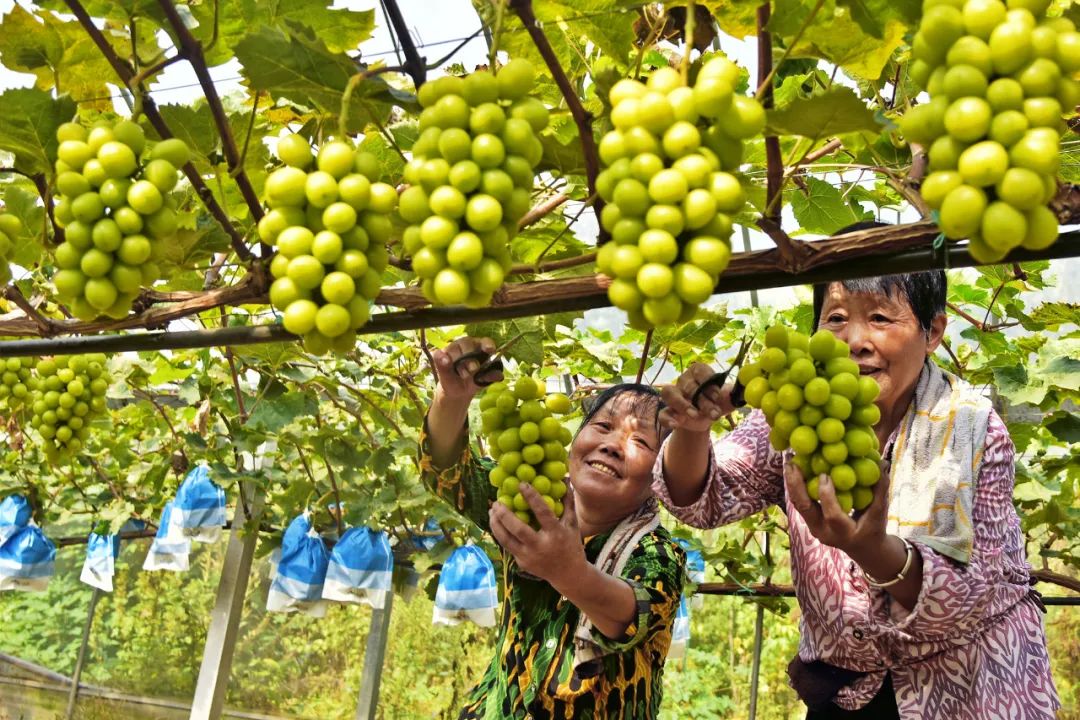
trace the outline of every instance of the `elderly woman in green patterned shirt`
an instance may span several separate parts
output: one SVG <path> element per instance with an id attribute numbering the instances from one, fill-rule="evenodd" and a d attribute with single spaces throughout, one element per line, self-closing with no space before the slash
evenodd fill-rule
<path id="1" fill-rule="evenodd" d="M 662 673 L 684 578 L 685 554 L 659 522 L 657 504 L 651 489 L 651 469 L 664 436 L 658 418 L 662 405 L 656 390 L 640 384 L 620 384 L 602 393 L 588 410 L 569 451 L 569 487 L 562 519 L 558 520 L 534 489 L 523 483 L 521 491 L 537 518 L 539 528 L 529 527 L 496 499 L 496 490 L 487 480 L 492 461 L 474 456 L 467 439 L 468 406 L 480 389 L 474 382 L 477 361 L 454 362 L 477 351 L 495 353 L 491 339 L 462 338 L 433 354 L 439 381 L 421 439 L 421 467 L 425 483 L 481 528 L 491 533 L 504 549 L 504 598 L 493 662 L 470 694 L 458 718 L 496 720 L 553 718 L 643 720 L 657 717 L 662 693 Z"/>

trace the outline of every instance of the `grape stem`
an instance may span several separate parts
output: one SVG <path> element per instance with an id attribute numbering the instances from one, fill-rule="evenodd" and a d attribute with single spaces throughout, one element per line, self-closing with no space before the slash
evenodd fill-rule
<path id="1" fill-rule="evenodd" d="M 204 179 L 190 161 L 182 169 L 191 184 L 211 215 L 215 218 L 230 237 L 233 249 L 242 260 L 249 260 L 254 257 L 251 251 L 244 243 L 242 235 L 234 225 L 207 185 Z M 102 32 L 94 23 L 92 19 L 79 0 L 63 0 L 116 73 L 127 89 L 133 92 L 137 89 L 132 82 L 135 74 L 131 67 L 119 57 Z M 143 94 L 142 109 L 148 120 L 162 139 L 173 138 L 173 134 L 150 96 Z"/>
<path id="2" fill-rule="evenodd" d="M 6 287 L 4 294 L 6 298 L 22 309 L 26 316 L 39 328 L 41 336 L 50 336 L 54 334 L 55 330 L 55 323 L 49 319 L 44 317 L 26 298 L 16 285 L 12 284 Z"/>
<path id="3" fill-rule="evenodd" d="M 681 64 L 681 72 L 683 83 L 689 85 L 689 70 L 691 62 L 691 55 L 694 45 L 694 38 L 696 15 L 694 0 L 689 0 L 686 7 L 686 17 L 684 25 L 684 41 L 686 48 Z"/>
<path id="4" fill-rule="evenodd" d="M 794 48 L 812 23 L 824 4 L 825 0 L 818 0 L 796 33 L 788 43 L 779 61 L 774 64 L 771 61 L 771 38 L 769 44 L 770 68 L 764 78 L 759 78 L 759 85 L 755 93 L 755 98 L 763 102 L 767 93 L 771 100 L 772 86 L 775 75 L 779 68 L 789 57 Z M 769 13 L 767 4 L 761 7 L 766 9 L 766 19 L 764 23 L 761 22 L 761 10 L 759 7 L 759 28 L 763 29 L 767 25 Z"/>
<path id="5" fill-rule="evenodd" d="M 173 29 L 180 44 L 177 54 L 185 56 L 197 77 L 206 99 L 219 133 L 230 174 L 235 180 L 254 220 L 258 221 L 264 214 L 262 205 L 243 167 L 237 144 L 230 127 L 226 113 L 211 76 L 203 52 L 201 43 L 191 34 L 171 0 L 158 0 L 159 5 Z M 263 242 L 260 247 L 261 257 L 268 258 L 273 250 Z"/>
<path id="6" fill-rule="evenodd" d="M 647 331 L 642 352 L 640 357 L 639 366 L 634 383 L 641 384 L 648 358 L 654 331 L 651 329 Z"/>
<path id="7" fill-rule="evenodd" d="M 596 195 L 596 180 L 599 173 L 599 159 L 596 141 L 592 131 L 592 115 L 584 108 L 576 90 L 563 69 L 551 45 L 536 19 L 531 0 L 510 0 L 511 5 L 523 24 L 544 60 L 567 104 L 578 130 L 584 156 L 587 182 L 590 195 Z M 603 244 L 608 238 L 606 231 L 601 226 L 598 244 Z M 594 205 L 598 217 L 604 203 L 599 197 Z"/>
<path id="8" fill-rule="evenodd" d="M 784 171 L 779 139 L 776 135 L 769 134 L 765 136 L 766 159 L 766 210 L 757 225 L 776 243 L 780 267 L 790 270 L 798 267 L 800 256 L 805 255 L 805 249 L 801 245 L 797 248 L 795 243 L 782 228 L 781 218 Z M 759 90 L 756 97 L 766 109 L 773 107 L 773 83 L 774 69 L 772 61 L 772 37 L 768 29 L 772 6 L 766 2 L 757 9 L 758 47 L 758 68 Z"/>

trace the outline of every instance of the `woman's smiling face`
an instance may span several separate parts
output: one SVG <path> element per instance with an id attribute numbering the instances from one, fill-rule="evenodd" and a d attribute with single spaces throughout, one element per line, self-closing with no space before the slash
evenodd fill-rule
<path id="1" fill-rule="evenodd" d="M 651 494 L 652 470 L 662 440 L 657 422 L 658 398 L 642 396 L 632 392 L 623 392 L 610 400 L 592 416 L 579 432 L 571 445 L 569 457 L 569 474 L 577 499 L 595 509 L 603 509 L 604 514 L 614 520 L 618 520 L 635 511 Z"/>
<path id="2" fill-rule="evenodd" d="M 850 292 L 837 282 L 828 286 L 822 306 L 819 327 L 830 331 L 850 346 L 852 359 L 859 365 L 861 374 L 873 377 L 882 388 L 877 403 L 882 412 L 883 419 L 894 418 L 906 408 L 927 356 L 936 350 L 944 331 L 946 317 L 942 313 L 935 318 L 929 330 L 923 329 L 909 301 L 899 291 L 888 295 L 881 293 Z"/>

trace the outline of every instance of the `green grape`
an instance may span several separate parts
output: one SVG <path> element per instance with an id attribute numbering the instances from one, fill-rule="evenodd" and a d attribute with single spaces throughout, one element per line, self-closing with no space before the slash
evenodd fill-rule
<path id="1" fill-rule="evenodd" d="M 536 135 L 548 125 L 548 111 L 540 100 L 528 96 L 536 74 L 530 62 L 516 58 L 493 75 L 486 70 L 474 72 L 465 79 L 444 77 L 421 86 L 418 96 L 424 109 L 421 118 L 421 135 L 413 148 L 413 158 L 406 167 L 405 177 L 413 186 L 403 194 L 398 214 L 407 225 L 405 237 L 410 239 L 406 248 L 418 277 L 431 281 L 425 297 L 439 305 L 465 304 L 474 307 L 488 305 L 512 265 L 507 243 L 517 232 L 518 222 L 528 209 L 535 168 L 543 151 Z"/>
<path id="2" fill-rule="evenodd" d="M 778 452 L 794 450 L 792 462 L 802 470 L 810 497 L 817 499 L 817 477 L 823 474 L 830 475 L 843 506 L 849 512 L 858 498 L 860 504 L 866 500 L 865 493 L 880 477 L 878 441 L 873 429 L 880 419 L 880 412 L 874 402 L 881 390 L 873 377 L 859 375 L 858 365 L 849 358 L 850 347 L 826 330 L 819 331 L 811 337 L 788 331 L 781 326 L 773 326 L 765 333 L 763 349 L 756 360 L 745 363 L 739 373 L 740 381 L 744 381 L 744 395 L 749 405 L 761 409 L 770 428 L 769 443 Z"/>
<path id="3" fill-rule="evenodd" d="M 567 472 L 568 447 L 572 439 L 571 435 L 555 416 L 570 413 L 570 399 L 563 393 L 547 393 L 545 382 L 524 374 L 512 383 L 504 380 L 488 386 L 479 397 L 482 427 L 488 441 L 490 453 L 498 462 L 489 479 L 499 489 L 499 495 L 511 498 L 519 495 L 519 483 L 528 483 L 539 492 L 543 500 L 558 518 L 564 510 L 560 499 L 565 496 L 567 489 L 563 480 Z M 523 521 L 535 524 L 530 508 L 526 502 L 520 509 Z"/>
<path id="4" fill-rule="evenodd" d="M 722 166 L 716 153 L 728 158 L 741 158 L 743 140 L 761 131 L 765 113 L 754 99 L 734 94 L 739 77 L 736 66 L 725 58 L 712 58 L 701 68 L 694 89 L 685 86 L 680 75 L 669 67 L 656 70 L 646 83 L 626 79 L 615 84 L 610 91 L 614 129 L 601 139 L 599 150 L 604 167 L 597 180 L 598 193 L 609 204 L 600 215 L 601 224 L 619 246 L 613 251 L 601 250 L 597 268 L 614 280 L 607 293 L 612 304 L 630 314 L 642 329 L 684 321 L 711 295 L 730 258 L 731 217 L 745 206 L 746 196 L 739 178 L 724 170 L 736 168 L 741 160 Z"/>
<path id="5" fill-rule="evenodd" d="M 394 187 L 379 181 L 379 163 L 370 153 L 356 150 L 350 142 L 333 140 L 323 145 L 314 155 L 306 140 L 295 134 L 279 140 L 276 151 L 284 166 L 272 172 L 267 181 L 266 196 L 272 208 L 259 223 L 260 238 L 278 250 L 269 267 L 276 280 L 270 288 L 271 304 L 282 312 L 282 324 L 291 333 L 302 337 L 307 351 L 317 355 L 349 352 L 355 345 L 355 332 L 370 319 L 370 303 L 381 291 L 381 273 L 388 262 L 384 242 L 389 233 L 388 216 L 395 208 L 398 196 Z"/>
<path id="6" fill-rule="evenodd" d="M 9 387 L 9 374 L 16 374 L 20 383 L 11 384 L 13 397 L 21 398 L 35 413 L 29 425 L 38 432 L 44 450 L 49 457 L 58 458 L 72 455 L 80 450 L 89 436 L 89 424 L 106 410 L 105 397 L 111 379 L 105 367 L 105 357 L 99 354 L 39 359 L 35 364 L 29 357 L 5 363 L 4 383 L 0 388 Z M 20 384 L 34 387 L 32 391 L 18 389 Z M 10 406 L 13 399 L 6 398 Z"/>
<path id="7" fill-rule="evenodd" d="M 132 302 L 141 285 L 151 286 L 162 277 L 157 261 L 164 245 L 151 245 L 148 253 L 141 243 L 148 241 L 143 232 L 159 243 L 168 242 L 178 230 L 175 201 L 167 195 L 178 183 L 178 167 L 186 164 L 191 156 L 186 144 L 178 139 L 163 140 L 148 149 L 142 128 L 131 120 L 122 120 L 115 123 L 101 122 L 89 131 L 77 123 L 67 123 L 58 128 L 57 194 L 54 214 L 67 228 L 68 241 L 52 250 L 58 270 L 52 278 L 59 298 L 69 305 L 73 315 L 87 321 L 103 317 L 122 319 L 130 312 Z M 6 267 L 3 238 L 0 238 L 0 266 Z M 74 274 L 77 267 L 84 277 Z"/>
<path id="8" fill-rule="evenodd" d="M 931 95 L 931 102 L 911 108 L 900 121 L 902 132 L 911 141 L 929 148 L 930 172 L 920 191 L 929 207 L 938 211 L 937 221 L 944 235 L 951 240 L 967 240 L 969 252 L 978 262 L 995 263 L 1019 246 L 1035 250 L 1046 248 L 1057 239 L 1058 224 L 1047 206 L 1053 195 L 1045 190 L 1059 171 L 1063 109 L 1076 107 L 1076 77 L 1080 39 L 1071 22 L 1046 18 L 1049 3 L 1038 0 L 1004 3 L 1000 0 L 967 0 L 958 2 L 928 4 L 913 43 L 913 53 L 919 61 L 911 76 Z M 1028 218 L 1035 218 L 1039 226 L 1032 232 Z"/>

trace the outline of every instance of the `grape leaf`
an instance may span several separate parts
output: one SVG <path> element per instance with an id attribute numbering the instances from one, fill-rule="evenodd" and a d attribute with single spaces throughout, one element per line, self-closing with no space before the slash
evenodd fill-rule
<path id="1" fill-rule="evenodd" d="M 399 179 L 404 171 L 404 161 L 401 156 L 375 126 L 371 124 L 364 133 L 364 138 L 358 145 L 358 149 L 371 153 L 378 159 L 382 177 L 386 179 Z"/>
<path id="2" fill-rule="evenodd" d="M 76 105 L 70 97 L 65 96 L 55 99 L 47 92 L 38 89 L 27 88 L 9 90 L 0 95 L 0 148 L 14 154 L 16 168 L 24 172 L 52 174 L 52 160 L 56 155 L 57 146 L 56 131 L 61 124 L 72 119 L 76 111 Z"/>
<path id="3" fill-rule="evenodd" d="M 1080 304 L 1063 302 L 1048 302 L 1040 305 L 1030 313 L 1030 319 L 1035 323 L 1056 328 L 1060 325 L 1067 324 L 1080 325 Z M 1042 329 L 1034 327 L 1032 329 Z"/>
<path id="4" fill-rule="evenodd" d="M 217 130 L 208 104 L 201 100 L 192 105 L 161 105 L 158 109 L 175 136 L 184 141 L 193 152 L 205 159 L 219 146 Z"/>
<path id="5" fill-rule="evenodd" d="M 13 70 L 33 74 L 36 79 L 35 87 L 42 90 L 56 90 L 81 99 L 96 98 L 86 104 L 101 110 L 112 108 L 106 82 L 113 77 L 113 71 L 91 39 L 77 23 L 62 20 L 52 13 L 43 10 L 33 14 L 17 5 L 0 20 L 5 32 L 0 33 L 0 58 L 5 66 Z"/>
<path id="6" fill-rule="evenodd" d="M 762 3 L 758 0 L 700 0 L 697 4 L 707 7 L 713 15 L 722 30 L 727 34 L 735 38 L 740 39 L 756 34 L 757 30 L 757 12 Z"/>
<path id="7" fill-rule="evenodd" d="M 247 425 L 254 428 L 261 427 L 271 432 L 277 432 L 296 419 L 303 416 L 314 416 L 319 412 L 316 395 L 296 392 L 281 392 L 272 398 L 269 391 L 262 401 L 258 403 L 248 419 Z"/>
<path id="8" fill-rule="evenodd" d="M 4 197 L 4 212 L 14 215 L 21 220 L 23 227 L 23 234 L 14 240 L 14 247 L 9 257 L 11 262 L 23 268 L 32 268 L 37 262 L 43 250 L 42 237 L 43 230 L 44 208 L 38 204 L 39 200 L 37 193 L 26 189 L 18 184 L 12 183 L 5 188 Z"/>
<path id="9" fill-rule="evenodd" d="M 1055 437 L 1066 442 L 1073 443 L 1080 442 L 1080 419 L 1074 413 L 1058 412 L 1048 417 L 1045 426 Z"/>
<path id="10" fill-rule="evenodd" d="M 253 89 L 264 91 L 275 97 L 280 96 L 321 111 L 324 115 L 336 117 L 340 113 L 343 93 L 351 77 L 360 71 L 354 60 L 343 53 L 332 53 L 321 40 L 302 27 L 292 24 L 288 30 L 261 26 L 240 40 L 235 49 L 244 75 Z M 352 94 L 349 110 L 349 130 L 360 133 L 372 118 L 384 120 L 388 117 L 391 103 L 412 109 L 416 103 L 412 96 L 392 88 L 380 77 L 371 77 L 358 85 Z"/>
<path id="11" fill-rule="evenodd" d="M 271 0 L 272 1 L 226 3 L 200 2 L 189 6 L 200 25 L 192 31 L 196 38 L 202 40 L 208 62 L 212 65 L 221 64 L 231 59 L 236 45 L 251 29 L 260 25 L 286 27 L 288 23 L 298 23 L 309 29 L 320 37 L 331 52 L 337 53 L 356 50 L 359 44 L 370 37 L 375 24 L 374 10 L 353 10 L 329 7 L 332 3 L 327 0 Z M 218 13 L 216 28 L 217 42 L 209 47 L 215 34 L 215 12 Z"/>
<path id="12" fill-rule="evenodd" d="M 505 355 L 527 365 L 538 366 L 542 365 L 544 360 L 543 341 L 543 330 L 538 317 L 530 317 L 507 320 L 477 323 L 466 326 L 465 333 L 472 337 L 490 337 L 499 349 L 512 339 L 514 343 L 506 350 Z"/>
<path id="13" fill-rule="evenodd" d="M 588 74 L 589 68 L 586 59 L 590 54 L 586 48 L 590 45 L 612 60 L 623 70 L 627 67 L 634 36 L 633 23 L 639 15 L 615 0 L 533 0 L 533 10 L 560 64 L 572 82 L 577 82 Z M 499 38 L 500 48 L 513 58 L 525 58 L 532 62 L 538 73 L 538 82 L 549 76 L 543 59 L 519 18 L 511 12 L 506 12 L 503 19 L 503 30 Z M 473 4 L 481 18 L 488 27 L 495 27 L 495 5 L 487 0 L 474 0 Z"/>
<path id="14" fill-rule="evenodd" d="M 791 194 L 792 207 L 795 217 L 804 231 L 808 233 L 830 235 L 836 231 L 853 223 L 873 218 L 873 213 L 869 211 L 862 211 L 846 199 L 838 189 L 827 182 L 816 178 L 806 178 L 806 191 L 795 190 Z"/>
<path id="15" fill-rule="evenodd" d="M 912 25 L 917 22 L 921 14 L 920 3 L 916 0 L 836 0 L 837 4 L 848 8 L 852 18 L 864 32 L 877 38 L 883 38 L 885 30 L 885 24 L 890 20 L 898 20 Z"/>
<path id="16" fill-rule="evenodd" d="M 835 86 L 819 94 L 794 100 L 782 107 L 768 111 L 767 134 L 794 135 L 810 138 L 816 141 L 841 134 L 861 131 L 878 132 L 881 128 L 873 114 L 862 100 L 849 88 L 842 86 Z"/>
<path id="17" fill-rule="evenodd" d="M 905 23 L 893 18 L 883 20 L 883 31 L 879 37 L 866 32 L 852 16 L 850 8 L 840 5 L 834 0 L 826 0 L 798 42 L 791 50 L 791 58 L 823 58 L 842 67 L 849 75 L 866 80 L 874 80 L 880 77 L 884 68 L 897 48 L 903 44 L 907 27 Z M 788 40 L 792 39 L 804 25 L 817 4 L 812 0 L 776 0 L 769 24 L 770 30 Z"/>

